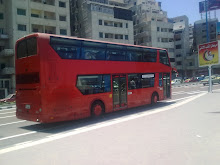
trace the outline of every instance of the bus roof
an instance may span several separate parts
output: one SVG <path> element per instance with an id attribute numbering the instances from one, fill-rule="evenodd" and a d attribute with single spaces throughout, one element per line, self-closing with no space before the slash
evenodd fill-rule
<path id="1" fill-rule="evenodd" d="M 167 51 L 167 50 L 163 48 L 153 47 L 146 46 L 136 45 L 121 43 L 114 42 L 104 41 L 91 39 L 81 38 L 76 37 L 72 36 L 56 35 L 56 34 L 40 33 L 33 33 L 31 34 L 30 34 L 19 39 L 18 39 L 16 43 L 22 40 L 27 38 L 40 36 L 41 37 L 46 37 L 50 36 L 64 38 L 70 39 L 74 39 L 84 41 L 89 41 L 102 43 L 111 44 L 118 45 L 127 46 L 146 48 L 152 49 L 163 50 Z"/>

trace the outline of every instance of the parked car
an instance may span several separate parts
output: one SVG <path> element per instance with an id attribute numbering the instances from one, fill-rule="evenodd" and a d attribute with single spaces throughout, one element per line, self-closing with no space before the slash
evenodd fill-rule
<path id="1" fill-rule="evenodd" d="M 191 79 L 189 77 L 187 80 L 186 78 L 184 82 L 186 83 L 190 82 Z"/>
<path id="2" fill-rule="evenodd" d="M 209 84 L 209 76 L 206 76 L 202 81 L 201 79 L 201 83 L 205 86 L 207 84 Z M 217 83 L 219 83 L 220 85 L 220 79 L 217 79 L 216 76 L 211 76 L 212 82 L 212 84 Z"/>
<path id="3" fill-rule="evenodd" d="M 171 81 L 171 83 L 172 85 L 177 84 L 181 84 L 181 79 L 175 79 Z"/>
<path id="4" fill-rule="evenodd" d="M 16 95 L 14 94 L 9 94 L 6 98 L 2 99 L 0 99 L 0 103 L 13 102 L 15 102 L 16 98 Z"/>

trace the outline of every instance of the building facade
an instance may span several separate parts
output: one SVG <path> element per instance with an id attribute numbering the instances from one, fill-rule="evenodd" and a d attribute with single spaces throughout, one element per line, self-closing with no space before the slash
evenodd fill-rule
<path id="1" fill-rule="evenodd" d="M 176 69 L 178 70 L 179 76 L 183 78 L 186 77 L 186 70 L 193 66 L 192 61 L 190 54 L 189 35 L 189 21 L 187 16 L 178 16 L 180 17 L 176 17 L 169 20 L 171 20 L 173 24 L 174 40 L 174 48 Z"/>
<path id="2" fill-rule="evenodd" d="M 70 0 L 71 22 L 71 34 L 78 37 L 99 40 L 114 42 L 120 43 L 133 44 L 134 42 L 133 32 L 132 11 L 127 8 L 123 0 Z"/>
<path id="3" fill-rule="evenodd" d="M 171 63 L 172 66 L 175 67 L 174 50 L 174 44 L 173 37 L 174 39 L 173 28 L 173 23 L 168 22 L 167 13 L 161 9 L 161 3 L 154 0 L 133 0 L 128 2 L 133 5 L 132 9 L 134 14 L 133 16 L 134 28 L 134 43 L 138 45 L 143 45 L 147 46 L 164 48 L 168 50 L 169 55 Z"/>
<path id="4" fill-rule="evenodd" d="M 69 0 L 1 0 L 0 3 L 0 65 L 0 98 L 5 97 L 7 94 L 15 92 L 15 61 L 14 63 L 15 55 L 15 44 L 16 40 L 29 34 L 38 32 L 45 33 L 64 35 L 70 35 L 70 23 Z"/>

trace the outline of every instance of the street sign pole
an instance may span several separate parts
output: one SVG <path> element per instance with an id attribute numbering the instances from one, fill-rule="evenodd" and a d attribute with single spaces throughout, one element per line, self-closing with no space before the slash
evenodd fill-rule
<path id="1" fill-rule="evenodd" d="M 212 91 L 212 85 L 211 72 L 211 66 L 210 64 L 208 68 L 209 72 L 209 93 L 213 92 Z"/>
<path id="2" fill-rule="evenodd" d="M 208 10 L 208 2 L 209 1 L 205 0 L 205 4 L 206 16 L 206 30 L 207 44 L 209 41 L 209 33 L 208 18 L 208 12 L 207 14 Z M 211 71 L 211 66 L 210 64 L 208 68 L 209 72 L 209 91 L 211 94 L 212 90 L 212 86 Z"/>

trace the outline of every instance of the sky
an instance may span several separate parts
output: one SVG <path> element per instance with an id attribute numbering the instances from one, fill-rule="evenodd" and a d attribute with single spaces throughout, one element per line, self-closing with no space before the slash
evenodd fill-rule
<path id="1" fill-rule="evenodd" d="M 162 10 L 167 12 L 168 18 L 171 18 L 179 16 L 185 15 L 189 18 L 189 22 L 190 24 L 194 24 L 195 21 L 201 20 L 201 15 L 199 12 L 199 2 L 204 1 L 202 0 L 155 0 L 158 2 L 162 2 Z M 217 9 L 216 15 L 218 19 L 219 23 L 220 21 L 220 8 L 218 11 Z M 211 11 L 210 14 L 211 18 L 214 18 L 214 11 Z M 205 12 L 203 15 L 203 19 L 205 19 Z"/>

